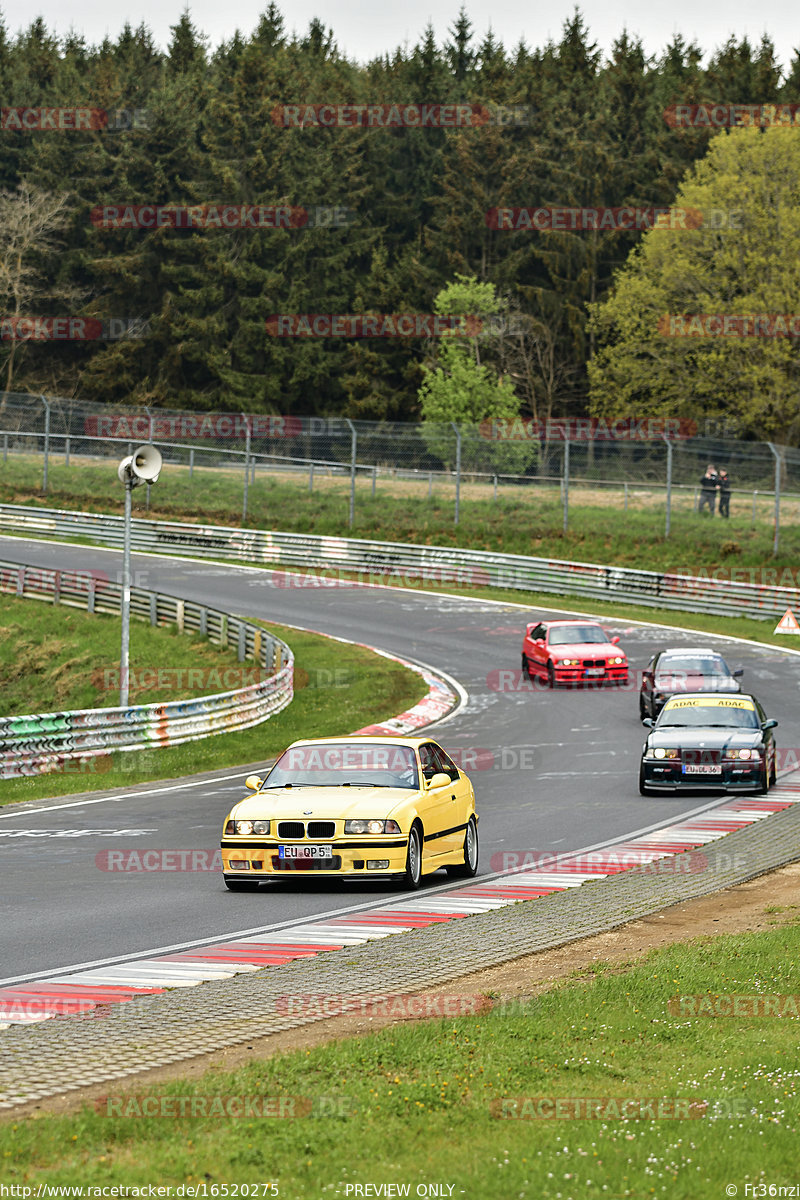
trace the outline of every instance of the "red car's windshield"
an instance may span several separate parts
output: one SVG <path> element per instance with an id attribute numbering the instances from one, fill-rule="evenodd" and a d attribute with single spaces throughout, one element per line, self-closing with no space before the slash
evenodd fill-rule
<path id="1" fill-rule="evenodd" d="M 576 625 L 550 628 L 548 635 L 548 641 L 551 645 L 608 643 L 609 639 L 605 632 L 601 627 L 594 625 Z"/>

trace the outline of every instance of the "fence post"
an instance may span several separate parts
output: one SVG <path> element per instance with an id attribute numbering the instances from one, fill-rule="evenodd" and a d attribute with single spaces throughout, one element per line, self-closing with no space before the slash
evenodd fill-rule
<path id="1" fill-rule="evenodd" d="M 377 472 L 377 465 L 373 465 L 372 486 L 372 497 L 375 497 L 376 492 Z"/>
<path id="2" fill-rule="evenodd" d="M 70 438 L 68 435 L 65 439 L 65 466 L 69 467 L 70 459 Z"/>
<path id="3" fill-rule="evenodd" d="M 314 463 L 312 459 L 309 465 L 309 476 L 308 489 L 309 493 L 313 493 L 314 479 Z"/>
<path id="4" fill-rule="evenodd" d="M 756 489 L 753 492 L 752 504 L 751 525 L 752 528 L 755 528 L 756 522 L 756 500 L 758 493 Z"/>
<path id="5" fill-rule="evenodd" d="M 497 500 L 498 480 L 497 474 L 495 474 L 494 477 L 493 496 L 493 500 Z"/>
<path id="6" fill-rule="evenodd" d="M 248 491 L 250 467 L 251 429 L 249 415 L 242 413 L 242 416 L 245 422 L 246 434 L 245 457 L 244 483 L 243 496 L 242 518 L 243 524 L 247 516 L 248 498 Z"/>
<path id="7" fill-rule="evenodd" d="M 432 495 L 433 472 L 431 470 L 428 474 L 428 499 L 430 499 Z"/>
<path id="8" fill-rule="evenodd" d="M 357 433 L 355 427 L 350 419 L 345 418 L 346 423 L 350 429 L 351 433 L 351 461 L 350 484 L 349 525 L 352 528 L 354 524 L 355 506 L 355 479 L 357 448 Z"/>
<path id="9" fill-rule="evenodd" d="M 565 439 L 564 448 L 563 474 L 562 483 L 563 505 L 563 532 L 566 533 L 568 529 L 569 495 L 570 448 L 570 441 L 568 435 Z"/>
<path id="10" fill-rule="evenodd" d="M 671 513 L 672 475 L 672 468 L 673 450 L 671 442 L 665 433 L 663 437 L 665 441 L 667 450 L 666 491 L 665 537 L 665 539 L 670 537 Z"/>
<path id="11" fill-rule="evenodd" d="M 454 522 L 456 526 L 459 524 L 460 512 L 460 495 L 461 473 L 461 431 L 459 426 L 455 423 L 451 422 L 452 427 L 455 431 L 456 435 L 456 485 Z"/>
<path id="12" fill-rule="evenodd" d="M 194 459 L 195 453 L 194 448 L 191 448 L 189 455 L 189 476 L 190 482 L 193 477 L 194 463 Z"/>
<path id="13" fill-rule="evenodd" d="M 4 463 L 7 462 L 8 448 L 8 434 L 4 432 L 3 439 L 3 459 Z"/>
<path id="14" fill-rule="evenodd" d="M 44 452 L 42 494 L 47 494 L 48 485 L 49 452 L 50 430 L 50 405 L 44 395 L 39 396 L 45 408 Z"/>
<path id="15" fill-rule="evenodd" d="M 628 483 L 626 480 L 624 483 L 624 511 L 628 511 Z"/>
<path id="16" fill-rule="evenodd" d="M 774 527 L 773 556 L 777 556 L 779 543 L 780 515 L 780 481 L 781 461 L 780 456 L 775 446 L 772 442 L 767 442 L 775 460 L 775 478 L 774 493 L 775 497 L 774 518 Z"/>
<path id="17" fill-rule="evenodd" d="M 145 406 L 145 411 L 148 417 L 148 443 L 153 444 L 153 417 L 150 411 L 149 407 Z M 150 507 L 151 487 L 151 483 L 146 483 L 146 510 L 149 511 Z"/>

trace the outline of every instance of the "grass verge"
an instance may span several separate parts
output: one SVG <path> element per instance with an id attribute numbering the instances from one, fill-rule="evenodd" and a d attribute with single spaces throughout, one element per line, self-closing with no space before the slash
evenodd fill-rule
<path id="1" fill-rule="evenodd" d="M 796 1056 L 798 1017 L 787 1001 L 800 990 L 800 926 L 795 921 L 766 932 L 734 935 L 663 947 L 631 965 L 596 964 L 593 969 L 520 1005 L 499 1006 L 484 1015 L 391 1026 L 375 1034 L 259 1060 L 233 1072 L 208 1072 L 191 1084 L 179 1081 L 154 1087 L 111 1087 L 106 1101 L 68 1117 L 43 1116 L 0 1124 L 0 1150 L 6 1183 L 139 1187 L 149 1183 L 206 1185 L 196 1196 L 235 1195 L 231 1185 L 277 1183 L 282 1200 L 373 1195 L 355 1185 L 408 1185 L 406 1194 L 547 1200 L 665 1196 L 677 1200 L 722 1196 L 732 1183 L 744 1197 L 746 1184 L 789 1185 L 796 1182 L 800 1079 Z M 145 1097 L 156 1097 L 157 1111 L 180 1113 L 180 1098 L 248 1098 L 258 1111 L 311 1112 L 291 1120 L 274 1117 L 140 1116 Z M 519 1105 L 522 1098 L 562 1100 L 568 1114 L 589 1098 L 645 1103 L 640 1118 L 527 1118 L 540 1108 Z M 705 1011 L 738 994 L 745 1016 L 698 1016 L 699 1001 L 670 1002 L 673 997 L 705 997 Z M 766 1010 L 765 998 L 779 996 L 782 1017 L 747 1015 Z M 439 1193 L 417 1190 L 435 1183 Z M 457 984 L 442 991 L 457 995 Z"/>
<path id="2" fill-rule="evenodd" d="M 281 626 L 257 621 L 290 645 L 295 655 L 295 698 L 290 706 L 263 724 L 241 731 L 222 734 L 170 748 L 113 754 L 83 763 L 67 763 L 61 771 L 42 776 L 0 781 L 0 804 L 127 786 L 156 779 L 170 779 L 214 769 L 271 759 L 296 738 L 346 734 L 366 725 L 392 717 L 416 704 L 427 691 L 419 674 L 366 649 Z M 119 637 L 119 622 L 113 618 L 97 617 L 17 599 L 12 619 L 19 628 L 17 636 L 1 644 L 13 663 L 15 646 L 25 637 L 35 649 L 45 628 L 71 617 L 69 651 L 73 660 L 81 660 L 108 637 Z M 237 664 L 235 655 L 199 639 L 131 622 L 132 645 L 147 645 L 147 662 L 184 672 L 197 669 L 197 654 L 209 647 L 217 658 L 210 669 L 249 668 L 254 664 Z M 24 712 L 53 711 L 44 680 L 29 696 L 38 699 L 42 707 L 25 707 Z M 65 665 L 56 663 L 55 672 L 68 673 L 72 668 L 69 658 Z M 0 614 L 5 613 L 4 598 L 0 597 Z M 88 660 L 98 670 L 97 656 Z M 168 698 L 180 698 L 173 689 Z"/>
<path id="3" fill-rule="evenodd" d="M 765 501 L 757 503 L 754 521 L 751 501 L 734 493 L 729 521 L 693 512 L 688 499 L 674 499 L 670 539 L 664 539 L 663 499 L 624 510 L 605 495 L 577 490 L 570 507 L 569 532 L 563 533 L 563 507 L 557 490 L 536 485 L 500 488 L 495 500 L 490 485 L 463 485 L 459 526 L 455 528 L 453 486 L 438 485 L 430 498 L 419 484 L 380 483 L 374 497 L 366 480 L 357 485 L 355 526 L 349 529 L 349 479 L 323 481 L 309 494 L 305 477 L 289 481 L 259 473 L 249 489 L 246 527 L 441 545 L 619 565 L 657 571 L 691 572 L 701 570 L 736 572 L 735 578 L 747 582 L 751 571 L 776 570 L 775 582 L 797 587 L 800 540 L 796 502 L 784 504 L 779 556 L 773 557 L 773 506 Z M 51 460 L 48 497 L 40 496 L 41 460 L 13 455 L 4 466 L 0 502 L 43 506 L 79 507 L 87 511 L 122 512 L 123 495 L 116 479 L 116 462 L 85 461 L 68 467 Z M 144 509 L 144 498 L 134 493 L 135 516 L 196 521 L 198 512 L 207 523 L 241 525 L 243 472 L 223 469 L 195 469 L 191 480 L 187 468 L 166 463 L 157 486 L 152 489 L 150 511 Z"/>

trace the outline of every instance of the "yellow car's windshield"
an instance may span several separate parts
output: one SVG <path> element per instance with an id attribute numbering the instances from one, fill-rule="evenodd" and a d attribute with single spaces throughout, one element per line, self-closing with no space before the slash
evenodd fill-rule
<path id="1" fill-rule="evenodd" d="M 278 760 L 267 777 L 264 788 L 294 786 L 379 786 L 414 789 L 419 787 L 418 774 L 415 755 L 411 747 L 388 743 L 370 743 L 339 742 L 290 747 Z"/>

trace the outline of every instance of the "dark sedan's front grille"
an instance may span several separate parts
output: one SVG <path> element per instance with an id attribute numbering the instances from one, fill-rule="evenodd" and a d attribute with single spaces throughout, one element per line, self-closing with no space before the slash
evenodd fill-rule
<path id="1" fill-rule="evenodd" d="M 718 765 L 721 761 L 722 753 L 720 749 L 700 748 L 694 748 L 690 749 L 684 748 L 681 753 L 681 759 L 683 763 L 693 765 Z"/>
<path id="2" fill-rule="evenodd" d="M 284 821 L 278 823 L 277 832 L 279 838 L 290 839 L 302 839 L 305 835 L 305 826 L 303 822 L 297 821 Z"/>
<path id="3" fill-rule="evenodd" d="M 335 821 L 309 821 L 307 828 L 307 837 L 310 839 L 317 839 L 334 838 L 336 831 Z"/>

